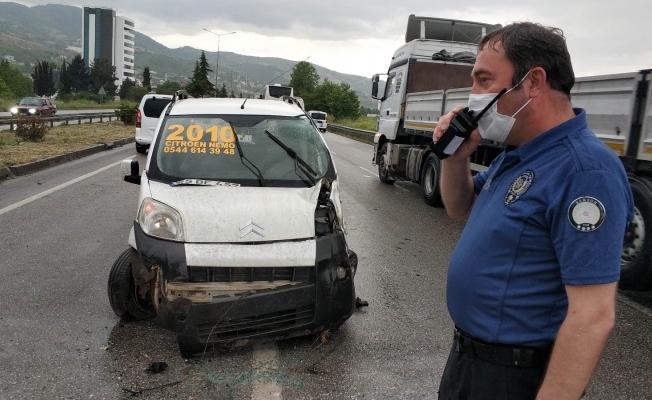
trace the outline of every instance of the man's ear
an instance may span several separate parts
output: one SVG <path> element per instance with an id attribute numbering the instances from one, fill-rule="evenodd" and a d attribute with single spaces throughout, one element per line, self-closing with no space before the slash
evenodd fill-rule
<path id="1" fill-rule="evenodd" d="M 530 85 L 530 97 L 533 98 L 539 96 L 544 89 L 547 85 L 547 77 L 546 73 L 544 69 L 540 67 L 536 67 L 531 70 L 529 75 Z"/>

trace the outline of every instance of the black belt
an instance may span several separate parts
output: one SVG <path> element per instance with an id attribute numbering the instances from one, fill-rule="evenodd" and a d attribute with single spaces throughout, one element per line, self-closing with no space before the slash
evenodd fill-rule
<path id="1" fill-rule="evenodd" d="M 458 351 L 464 352 L 472 357 L 477 357 L 490 363 L 506 366 L 521 367 L 538 367 L 545 366 L 549 359 L 552 347 L 542 348 L 514 347 L 490 344 L 480 342 L 455 328 L 454 337 Z"/>

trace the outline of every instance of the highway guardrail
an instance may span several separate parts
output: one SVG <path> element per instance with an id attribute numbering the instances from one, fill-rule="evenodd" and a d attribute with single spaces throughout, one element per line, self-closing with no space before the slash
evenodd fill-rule
<path id="1" fill-rule="evenodd" d="M 334 133 L 339 134 L 357 139 L 364 142 L 373 143 L 374 137 L 377 132 L 373 131 L 369 131 L 360 129 L 352 128 L 340 125 L 329 123 L 328 126 L 328 130 Z"/>
<path id="2" fill-rule="evenodd" d="M 82 120 L 86 121 L 87 120 L 91 123 L 95 120 L 100 120 L 96 122 L 103 122 L 107 118 L 109 122 L 113 119 L 117 119 L 115 112 L 100 112 L 96 113 L 76 114 L 69 114 L 51 117 L 41 117 L 44 121 L 49 122 L 51 127 L 53 127 L 55 122 L 61 122 L 68 126 L 70 121 L 77 121 L 78 125 L 82 123 Z M 9 125 L 11 131 L 13 131 L 18 116 L 10 116 L 8 117 L 0 117 L 0 125 Z M 30 117 L 21 115 L 20 117 Z"/>

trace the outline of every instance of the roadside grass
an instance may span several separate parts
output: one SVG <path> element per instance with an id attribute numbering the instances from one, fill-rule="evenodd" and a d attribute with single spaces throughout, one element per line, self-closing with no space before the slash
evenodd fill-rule
<path id="1" fill-rule="evenodd" d="M 340 125 L 346 126 L 346 127 L 365 130 L 372 131 L 376 132 L 376 119 L 367 117 L 360 117 L 355 120 L 348 118 L 337 119 L 334 123 Z"/>
<path id="2" fill-rule="evenodd" d="M 42 141 L 38 142 L 30 142 L 22 141 L 8 130 L 0 131 L 0 167 L 12 166 L 78 150 L 95 145 L 134 136 L 135 132 L 135 126 L 126 126 L 117 120 L 112 122 L 72 125 L 67 126 L 63 125 L 50 128 Z"/>
<path id="3" fill-rule="evenodd" d="M 122 102 L 119 101 L 106 101 L 102 104 L 98 104 L 97 102 L 89 100 L 75 100 L 68 102 L 60 101 L 55 100 L 52 101 L 57 106 L 57 110 L 75 110 L 98 109 L 105 109 L 118 108 Z M 3 111 L 7 112 L 18 103 L 21 99 L 0 99 L 0 111 Z"/>

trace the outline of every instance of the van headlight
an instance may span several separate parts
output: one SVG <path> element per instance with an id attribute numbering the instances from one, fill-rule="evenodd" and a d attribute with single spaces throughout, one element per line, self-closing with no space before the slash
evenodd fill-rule
<path id="1" fill-rule="evenodd" d="M 142 203 L 138 215 L 138 222 L 145 233 L 152 236 L 168 240 L 179 241 L 183 241 L 183 228 L 181 216 L 176 210 L 169 206 L 149 198 L 145 198 Z"/>
<path id="2" fill-rule="evenodd" d="M 15 114 L 14 115 L 18 114 L 18 108 L 16 107 L 12 107 L 10 110 L 11 114 Z"/>

